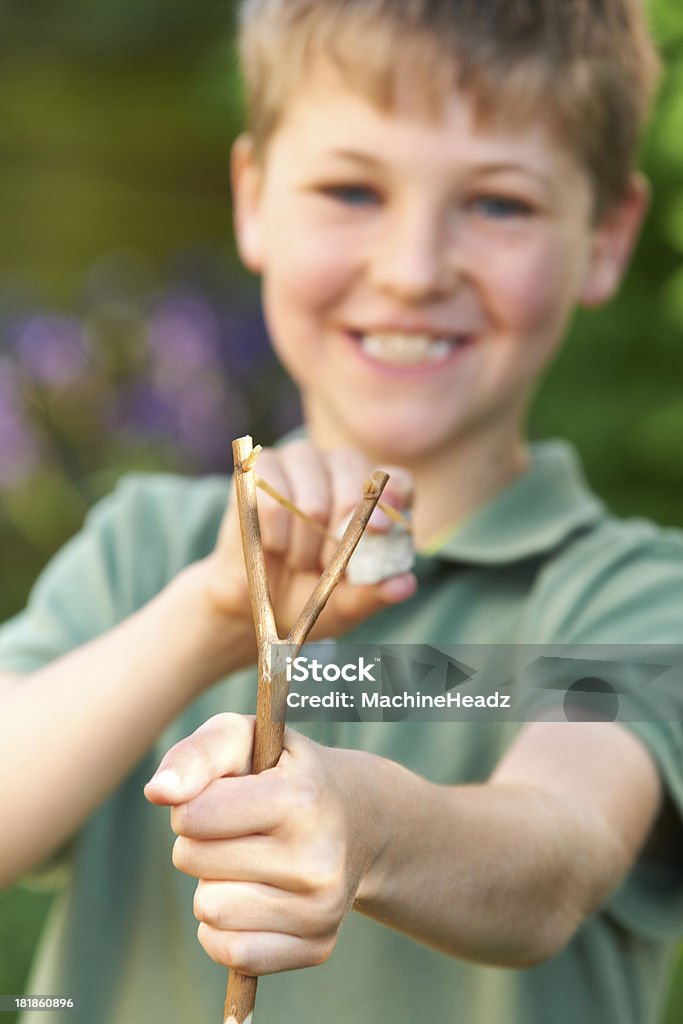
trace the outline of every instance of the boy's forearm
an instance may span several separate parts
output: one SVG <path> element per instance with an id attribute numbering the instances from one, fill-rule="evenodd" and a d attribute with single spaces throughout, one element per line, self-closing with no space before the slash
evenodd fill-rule
<path id="1" fill-rule="evenodd" d="M 533 966 L 555 954 L 565 945 L 584 916 L 593 910 L 597 895 L 588 864 L 595 842 L 589 825 L 557 796 L 532 788 L 493 784 L 448 787 L 432 784 L 391 762 L 377 759 L 376 771 L 365 773 L 365 785 L 371 787 L 369 826 L 374 830 L 374 844 L 379 853 L 358 891 L 354 909 L 446 953 L 478 962 L 513 967 Z"/>
<path id="2" fill-rule="evenodd" d="M 102 636 L 27 677 L 8 685 L 0 700 L 0 820 L 11 824 L 0 847 L 0 888 L 8 884 L 66 840 L 129 771 L 178 712 L 218 678 L 250 661 L 251 641 L 241 624 L 233 629 L 212 619 L 194 568 L 183 573 L 147 605 Z"/>

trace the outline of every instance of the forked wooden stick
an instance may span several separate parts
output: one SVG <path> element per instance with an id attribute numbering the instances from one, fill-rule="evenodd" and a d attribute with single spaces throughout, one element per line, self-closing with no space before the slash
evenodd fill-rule
<path id="1" fill-rule="evenodd" d="M 249 593 L 256 634 L 258 675 L 257 706 L 252 771 L 258 773 L 276 765 L 282 752 L 287 692 L 287 683 L 284 670 L 273 677 L 271 673 L 271 645 L 281 642 L 278 636 L 268 583 L 258 517 L 256 492 L 255 455 L 251 437 L 246 436 L 233 441 L 236 493 Z M 389 475 L 376 470 L 365 482 L 363 495 L 342 537 L 334 554 L 285 641 L 294 650 L 288 650 L 292 657 L 296 656 L 334 589 L 339 582 L 377 504 Z M 257 982 L 256 978 L 232 970 L 229 977 L 224 1012 L 224 1024 L 252 1024 Z"/>

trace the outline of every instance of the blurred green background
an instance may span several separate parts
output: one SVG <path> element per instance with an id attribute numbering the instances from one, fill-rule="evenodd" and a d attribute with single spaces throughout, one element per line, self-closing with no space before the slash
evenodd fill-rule
<path id="1" fill-rule="evenodd" d="M 299 420 L 297 397 L 270 354 L 258 307 L 258 285 L 239 268 L 232 239 L 228 173 L 230 143 L 240 125 L 240 93 L 232 47 L 230 6 L 221 0 L 123 0 L 107 5 L 89 0 L 0 0 L 0 605 L 0 621 L 22 608 L 32 582 L 53 552 L 78 528 L 88 507 L 128 469 L 167 469 L 194 474 L 230 470 L 230 438 L 247 431 L 266 444 Z M 643 514 L 665 524 L 683 525 L 683 9 L 679 0 L 650 0 L 651 22 L 667 68 L 642 161 L 655 189 L 652 212 L 626 287 L 608 309 L 576 317 L 569 341 L 538 394 L 532 418 L 533 436 L 566 436 L 578 445 L 594 488 L 622 515 Z M 50 899 L 46 894 L 18 887 L 0 895 L 0 993 L 20 993 Z M 664 1023 L 683 1020 L 683 968 L 675 975 Z"/>

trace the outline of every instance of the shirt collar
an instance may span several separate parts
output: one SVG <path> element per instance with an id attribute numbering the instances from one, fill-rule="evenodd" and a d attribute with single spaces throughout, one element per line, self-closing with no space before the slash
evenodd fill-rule
<path id="1" fill-rule="evenodd" d="M 546 554 L 560 545 L 576 531 L 589 526 L 606 516 L 605 504 L 592 493 L 585 478 L 579 458 L 573 446 L 559 438 L 529 444 L 531 464 L 525 473 L 450 532 L 442 532 L 418 554 L 418 561 L 437 557 L 449 561 L 489 565 L 507 564 Z M 306 435 L 305 427 L 300 426 L 289 432 L 279 441 L 278 445 Z"/>
<path id="2" fill-rule="evenodd" d="M 606 514 L 605 505 L 589 489 L 577 455 L 572 446 L 560 439 L 530 444 L 531 465 L 525 473 L 443 539 L 429 546 L 423 554 L 448 560 L 489 565 L 509 563 L 544 554 L 557 547 L 573 533 L 594 523 Z"/>

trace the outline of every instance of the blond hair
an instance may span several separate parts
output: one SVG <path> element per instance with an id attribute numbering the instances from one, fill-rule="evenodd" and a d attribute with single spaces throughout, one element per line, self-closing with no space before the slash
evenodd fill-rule
<path id="1" fill-rule="evenodd" d="M 444 96 L 456 87 L 471 96 L 479 121 L 502 119 L 512 128 L 540 118 L 577 157 L 593 181 L 596 218 L 604 214 L 624 195 L 634 166 L 640 137 L 657 80 L 659 61 L 647 28 L 641 0 L 241 0 L 239 42 L 246 97 L 248 124 L 258 153 L 264 154 L 268 141 L 282 119 L 289 97 L 321 56 L 330 61 L 350 84 L 387 112 L 395 101 L 397 71 L 408 71 L 416 84 L 415 99 L 429 116 L 437 114 Z"/>

